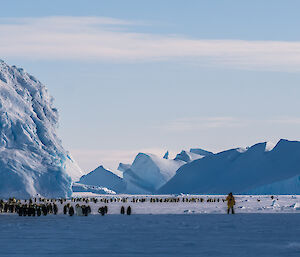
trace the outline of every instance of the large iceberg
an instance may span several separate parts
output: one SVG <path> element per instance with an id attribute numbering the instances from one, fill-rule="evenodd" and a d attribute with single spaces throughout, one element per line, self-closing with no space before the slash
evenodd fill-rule
<path id="1" fill-rule="evenodd" d="M 174 176 L 176 172 L 185 162 L 181 160 L 177 160 L 167 159 L 151 154 L 139 153 L 136 157 L 133 163 L 130 168 L 126 170 L 123 174 L 124 180 L 126 183 L 126 193 L 137 193 L 141 194 L 146 193 L 152 193 L 162 186 Z"/>
<path id="2" fill-rule="evenodd" d="M 245 149 L 238 148 L 229 150 L 205 157 L 188 163 L 180 168 L 172 179 L 159 189 L 159 193 L 165 194 L 170 193 L 186 193 L 209 194 L 226 194 L 230 192 L 245 194 L 300 194 L 300 142 L 296 141 L 290 141 L 281 139 L 274 148 L 270 143 L 259 143 Z"/>
<path id="3" fill-rule="evenodd" d="M 105 169 L 101 166 L 81 178 L 79 182 L 83 185 L 105 187 L 110 189 L 118 193 L 139 194 L 151 194 L 155 192 L 172 178 L 180 167 L 188 162 L 201 158 L 212 153 L 199 149 L 195 149 L 200 151 L 202 155 L 193 152 L 183 151 L 177 155 L 175 159 L 169 159 L 168 152 L 162 157 L 148 153 L 139 153 L 135 158 L 132 164 L 126 164 L 120 163 L 118 170 L 122 172 L 123 177 L 119 177 L 115 173 Z M 80 190 L 77 186 L 75 190 Z"/>
<path id="4" fill-rule="evenodd" d="M 46 88 L 42 83 L 22 69 L 14 66 L 10 66 L 0 60 L 0 168 L 0 197 L 4 198 L 11 197 L 16 197 L 23 198 L 35 196 L 56 197 L 63 197 L 70 196 L 72 192 L 71 187 L 72 180 L 78 180 L 83 174 L 68 152 L 63 147 L 61 142 L 56 133 L 56 129 L 58 125 L 58 111 L 53 105 L 53 100 Z"/>
<path id="5" fill-rule="evenodd" d="M 100 166 L 94 170 L 86 175 L 82 176 L 79 181 L 80 185 L 81 184 L 92 186 L 104 187 L 119 193 L 120 192 L 124 191 L 125 187 L 125 185 L 123 179 L 112 172 L 106 169 L 102 166 Z M 73 188 L 74 190 L 74 185 Z"/>

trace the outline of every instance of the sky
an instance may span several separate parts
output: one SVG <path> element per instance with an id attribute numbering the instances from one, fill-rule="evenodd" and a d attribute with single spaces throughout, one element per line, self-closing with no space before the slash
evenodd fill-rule
<path id="1" fill-rule="evenodd" d="M 183 149 L 200 148 L 216 152 L 231 148 L 249 146 L 258 142 L 269 141 L 275 143 L 281 138 L 300 141 L 300 33 L 299 1 L 254 0 L 250 1 L 213 0 L 209 1 L 194 0 L 184 1 L 170 0 L 134 1 L 66 0 L 62 1 L 20 0 L 8 1 L 0 0 L 1 7 L 0 26 L 0 58 L 9 64 L 21 67 L 44 83 L 54 98 L 60 114 L 60 126 L 58 131 L 64 145 L 68 149 L 84 171 L 88 172 L 100 165 L 115 170 L 120 162 L 131 163 L 138 152 L 147 152 L 162 155 L 169 149 L 172 158 Z"/>

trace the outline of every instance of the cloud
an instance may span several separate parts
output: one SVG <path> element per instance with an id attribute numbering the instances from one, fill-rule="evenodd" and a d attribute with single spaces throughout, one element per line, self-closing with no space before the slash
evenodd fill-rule
<path id="1" fill-rule="evenodd" d="M 168 131 L 179 132 L 184 132 L 199 130 L 225 128 L 242 127 L 246 125 L 247 121 L 247 120 L 237 118 L 228 116 L 220 117 L 222 116 L 218 117 L 193 117 L 177 119 L 173 121 L 170 121 L 165 124 L 159 126 L 160 129 L 163 129 Z"/>
<path id="2" fill-rule="evenodd" d="M 300 125 L 300 117 L 281 117 L 277 118 L 266 120 L 270 123 L 274 124 L 291 125 Z"/>
<path id="3" fill-rule="evenodd" d="M 174 120 L 168 121 L 155 127 L 155 128 L 160 129 L 171 132 L 187 132 L 203 130 L 221 129 L 228 128 L 232 128 L 241 129 L 247 127 L 274 126 L 272 125 L 296 125 L 294 126 L 300 125 L 300 117 L 276 117 L 272 118 L 256 119 L 244 117 L 219 116 L 215 117 L 192 117 L 182 118 Z"/>
<path id="4" fill-rule="evenodd" d="M 138 25 L 144 24 L 123 20 L 101 17 L 71 17 L 62 16 L 58 17 L 24 18 L 0 18 L 0 57 L 5 58 L 14 57 L 32 59 L 61 60 L 102 61 L 135 62 L 163 61 L 176 59 L 192 61 L 203 66 L 218 66 L 240 69 L 300 71 L 300 42 L 274 41 L 217 40 L 194 39 L 183 36 L 169 35 L 162 35 L 147 33 L 137 33 L 131 32 Z"/>

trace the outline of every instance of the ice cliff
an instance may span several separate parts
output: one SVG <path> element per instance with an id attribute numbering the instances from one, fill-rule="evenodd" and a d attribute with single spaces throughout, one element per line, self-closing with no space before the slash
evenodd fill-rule
<path id="1" fill-rule="evenodd" d="M 65 197 L 71 195 L 71 181 L 79 179 L 83 175 L 80 169 L 69 154 L 63 147 L 61 142 L 56 133 L 56 129 L 58 125 L 58 111 L 53 105 L 53 99 L 48 92 L 46 88 L 42 83 L 22 69 L 14 66 L 10 66 L 0 60 L 0 197 L 4 198 L 9 197 L 18 197 L 23 198 L 40 195 L 47 197 Z"/>

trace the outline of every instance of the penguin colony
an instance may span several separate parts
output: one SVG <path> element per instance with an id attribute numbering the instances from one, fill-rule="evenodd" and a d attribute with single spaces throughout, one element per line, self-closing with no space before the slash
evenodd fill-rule
<path id="1" fill-rule="evenodd" d="M 89 204 L 100 204 L 97 213 L 103 216 L 109 213 L 108 204 L 111 203 L 121 203 L 119 214 L 123 215 L 132 215 L 132 207 L 127 204 L 144 203 L 146 202 L 155 204 L 156 203 L 178 203 L 182 202 L 187 203 L 198 203 L 200 204 L 205 202 L 210 203 L 223 203 L 227 200 L 223 198 L 199 197 L 189 197 L 185 196 L 181 197 L 177 197 L 173 196 L 169 197 L 144 197 L 142 196 L 136 197 L 104 196 L 106 197 L 88 198 L 55 199 L 38 198 L 34 198 L 27 200 L 19 200 L 11 197 L 8 201 L 0 200 L 0 214 L 3 213 L 17 214 L 20 216 L 42 216 L 62 214 L 72 216 L 88 216 L 92 212 Z M 274 199 L 273 195 L 270 199 Z M 258 198 L 257 201 L 261 201 Z"/>
<path id="2" fill-rule="evenodd" d="M 116 202 L 123 203 L 143 203 L 147 202 L 154 203 L 177 203 L 181 201 L 184 202 L 216 202 L 225 201 L 224 199 L 214 198 L 209 198 L 205 200 L 204 198 L 196 198 L 194 197 L 190 198 L 186 197 L 186 198 L 173 197 L 163 198 L 153 197 L 149 198 L 139 197 L 134 197 L 131 199 L 128 197 L 101 197 L 99 198 L 81 198 L 61 199 L 57 199 L 35 198 L 27 200 L 18 200 L 14 198 L 10 198 L 8 201 L 0 200 L 0 213 L 14 213 L 20 216 L 45 216 L 53 214 L 53 215 L 62 214 L 57 211 L 59 210 L 58 205 L 62 207 L 62 212 L 64 215 L 75 216 L 73 215 L 82 216 L 88 216 L 91 212 L 91 208 L 89 204 L 91 202 L 95 204 L 100 203 L 104 205 L 98 208 L 98 213 L 103 216 L 108 214 L 108 206 L 104 204 Z M 131 215 L 132 211 L 131 206 L 125 207 L 121 206 L 120 210 L 120 214 L 125 215 L 123 214 Z"/>
<path id="3" fill-rule="evenodd" d="M 0 213 L 15 213 L 19 215 L 20 216 L 41 216 L 41 215 L 45 216 L 49 214 L 52 214 L 57 215 L 58 213 L 58 207 L 56 203 L 56 200 L 50 199 L 52 200 L 39 199 L 39 203 L 37 199 L 37 198 L 22 201 L 14 198 L 10 198 L 7 202 L 0 200 Z"/>
<path id="4" fill-rule="evenodd" d="M 78 216 L 88 216 L 91 212 L 91 207 L 87 204 L 91 201 L 96 204 L 98 201 L 105 203 L 114 202 L 118 202 L 122 201 L 124 203 L 128 202 L 128 200 L 124 198 L 120 199 L 109 199 L 103 198 L 99 199 L 95 198 L 71 198 L 71 202 L 67 203 L 67 199 L 54 199 L 36 198 L 22 201 L 11 197 L 8 201 L 0 200 L 0 213 L 4 213 L 17 214 L 20 216 L 46 216 L 51 214 L 58 215 L 58 204 L 63 205 L 63 214 L 71 216 L 77 215 Z M 98 208 L 98 213 L 103 216 L 108 213 L 108 206 L 103 206 Z M 128 205 L 126 213 L 127 215 L 131 215 L 131 207 Z M 125 209 L 122 205 L 120 213 L 125 215 Z M 85 204 L 80 205 L 83 201 Z M 75 206 L 71 205 L 76 202 Z"/>

